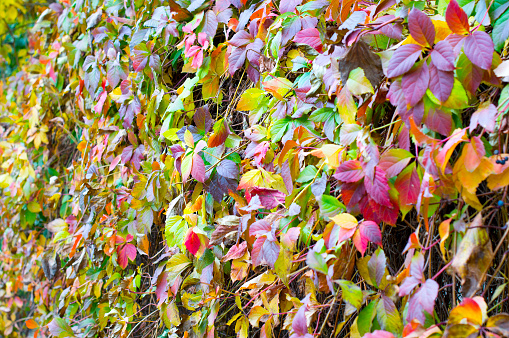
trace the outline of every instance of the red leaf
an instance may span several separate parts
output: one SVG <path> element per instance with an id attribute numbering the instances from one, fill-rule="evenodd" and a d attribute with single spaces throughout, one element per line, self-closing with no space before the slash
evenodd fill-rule
<path id="1" fill-rule="evenodd" d="M 351 160 L 343 163 L 339 166 L 336 172 L 333 176 L 337 179 L 343 182 L 356 182 L 360 180 L 364 177 L 364 172 L 362 166 L 360 162 L 356 160 Z"/>
<path id="2" fill-rule="evenodd" d="M 464 11 L 455 0 L 451 0 L 447 8 L 445 15 L 447 23 L 449 27 L 454 33 L 462 35 L 462 34 L 466 34 L 469 32 L 469 28 L 468 17 Z"/>
<path id="3" fill-rule="evenodd" d="M 415 44 L 408 44 L 400 47 L 395 51 L 391 59 L 390 59 L 387 71 L 387 75 L 392 78 L 397 77 L 405 73 L 411 69 L 422 52 L 422 46 Z"/>
<path id="4" fill-rule="evenodd" d="M 301 31 L 296 34 L 293 41 L 297 43 L 305 44 L 310 46 L 317 50 L 320 53 L 324 52 L 323 51 L 322 43 L 319 32 L 316 28 L 308 28 Z"/>
<path id="5" fill-rule="evenodd" d="M 121 246 L 123 247 L 117 247 L 117 262 L 122 269 L 125 269 L 127 266 L 128 262 L 127 253 L 124 249 L 125 246 Z"/>
<path id="6" fill-rule="evenodd" d="M 426 45 L 433 46 L 435 38 L 435 29 L 431 20 L 427 15 L 418 9 L 415 8 L 410 11 L 408 18 L 408 25 L 411 36 L 419 43 L 422 45 Z"/>
<path id="7" fill-rule="evenodd" d="M 248 201 L 249 202 L 252 197 L 257 196 L 259 197 L 262 206 L 268 209 L 272 209 L 276 207 L 281 204 L 285 205 L 284 204 L 286 195 L 278 190 L 266 188 L 254 187 L 247 192 L 249 194 Z"/>
<path id="8" fill-rule="evenodd" d="M 434 304 L 437 296 L 439 287 L 438 283 L 431 279 L 428 279 L 414 295 L 410 298 L 409 303 L 407 319 L 408 323 L 414 319 L 417 319 L 421 324 L 425 324 L 425 316 L 423 312 L 424 310 L 429 314 L 433 315 Z"/>
<path id="9" fill-rule="evenodd" d="M 439 41 L 434 47 L 430 55 L 433 62 L 437 68 L 443 71 L 453 71 L 455 67 L 454 68 L 454 63 L 455 59 L 454 52 L 450 44 L 446 41 Z"/>
<path id="10" fill-rule="evenodd" d="M 383 153 L 378 164 L 378 167 L 384 170 L 388 178 L 398 175 L 407 165 L 413 156 L 411 153 L 403 149 L 391 149 Z"/>
<path id="11" fill-rule="evenodd" d="M 424 61 L 421 65 L 409 72 L 404 75 L 402 79 L 402 89 L 406 99 L 406 103 L 411 106 L 415 106 L 423 97 L 427 89 L 429 84 L 430 76 L 429 70 L 426 62 Z"/>
<path id="12" fill-rule="evenodd" d="M 465 54 L 472 63 L 477 66 L 488 71 L 491 67 L 493 58 L 494 44 L 492 40 L 488 34 L 484 32 L 480 31 L 472 32 L 472 35 L 467 36 L 464 43 L 464 50 Z"/>
<path id="13" fill-rule="evenodd" d="M 354 234 L 352 240 L 357 249 L 361 254 L 363 256 L 367 248 L 368 241 L 372 242 L 376 244 L 381 245 L 382 235 L 379 226 L 375 222 L 371 221 L 365 221 L 360 224 L 359 228 Z"/>
<path id="14" fill-rule="evenodd" d="M 193 156 L 193 160 L 191 174 L 197 181 L 204 183 L 205 181 L 205 167 L 204 162 L 202 158 L 199 154 L 194 154 Z"/>
<path id="15" fill-rule="evenodd" d="M 186 237 L 184 241 L 184 244 L 189 252 L 194 255 L 197 253 L 201 246 L 201 242 L 199 236 L 191 229 L 188 230 Z"/>
<path id="16" fill-rule="evenodd" d="M 388 207 L 392 207 L 388 191 L 389 191 L 389 187 L 388 182 L 385 171 L 378 167 L 376 167 L 374 176 L 372 180 L 365 176 L 364 185 L 369 196 L 377 203 Z"/>
<path id="17" fill-rule="evenodd" d="M 454 73 L 438 69 L 433 60 L 430 64 L 429 69 L 429 73 L 430 79 L 432 79 L 429 83 L 429 87 L 431 91 L 436 97 L 440 102 L 446 102 L 450 95 L 452 91 L 454 84 Z"/>

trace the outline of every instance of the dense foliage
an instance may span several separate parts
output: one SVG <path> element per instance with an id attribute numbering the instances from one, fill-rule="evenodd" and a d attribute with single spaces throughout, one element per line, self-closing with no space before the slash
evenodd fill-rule
<path id="1" fill-rule="evenodd" d="M 15 73 L 0 84 L 0 337 L 293 337 L 509 337 L 508 200 L 509 156 L 509 3 L 503 0 L 400 1 L 318 0 L 66 0 L 27 7 L 14 0 L 0 1 L 0 33 L 5 39 L 20 17 L 35 16 L 26 43 L 3 52 L 2 74 Z"/>

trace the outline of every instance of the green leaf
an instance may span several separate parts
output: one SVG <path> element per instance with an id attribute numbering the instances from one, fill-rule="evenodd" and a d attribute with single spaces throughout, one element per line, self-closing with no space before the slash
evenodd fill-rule
<path id="1" fill-rule="evenodd" d="M 73 330 L 65 320 L 59 317 L 55 317 L 48 325 L 48 328 L 51 334 L 57 337 L 62 338 L 71 337 L 75 337 Z"/>
<path id="2" fill-rule="evenodd" d="M 309 165 L 303 170 L 302 170 L 299 176 L 296 180 L 296 182 L 301 183 L 303 183 L 311 181 L 316 175 L 318 171 L 318 170 L 315 166 L 311 165 Z"/>
<path id="3" fill-rule="evenodd" d="M 334 117 L 334 108 L 324 107 L 313 111 L 309 117 L 310 120 L 314 122 L 324 122 L 328 120 L 333 117 Z"/>
<path id="4" fill-rule="evenodd" d="M 344 204 L 339 201 L 334 197 L 329 195 L 322 195 L 321 198 L 320 209 L 323 215 L 328 216 L 326 217 L 331 217 L 341 212 L 346 210 L 346 208 Z"/>
<path id="5" fill-rule="evenodd" d="M 366 77 L 363 69 L 359 67 L 350 72 L 346 85 L 351 93 L 358 96 L 367 93 L 375 93 L 372 85 Z"/>
<path id="6" fill-rule="evenodd" d="M 165 236 L 167 243 L 168 247 L 178 246 L 182 250 L 185 236 L 188 230 L 188 226 L 183 217 L 176 215 L 177 216 L 167 217 L 165 224 Z"/>
<path id="7" fill-rule="evenodd" d="M 496 51 L 500 52 L 504 46 L 505 42 L 509 37 L 509 9 L 496 20 L 493 26 L 492 37 L 495 47 Z"/>
<path id="8" fill-rule="evenodd" d="M 344 300 L 348 302 L 356 308 L 359 310 L 362 304 L 363 296 L 362 290 L 357 285 L 350 281 L 344 280 L 340 280 L 336 282 L 340 285 L 340 286 L 342 290 L 342 296 Z"/>

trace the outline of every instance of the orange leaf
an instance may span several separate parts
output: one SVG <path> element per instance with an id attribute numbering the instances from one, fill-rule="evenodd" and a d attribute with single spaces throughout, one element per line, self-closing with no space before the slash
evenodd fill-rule
<path id="1" fill-rule="evenodd" d="M 26 324 L 27 328 L 32 329 L 38 328 L 39 326 L 36 321 L 32 319 L 28 319 L 26 322 Z"/>

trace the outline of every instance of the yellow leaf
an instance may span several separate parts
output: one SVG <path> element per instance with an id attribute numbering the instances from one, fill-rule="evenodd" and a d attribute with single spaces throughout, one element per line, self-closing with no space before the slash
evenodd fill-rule
<path id="1" fill-rule="evenodd" d="M 240 111 L 248 111 L 253 110 L 258 107 L 260 98 L 266 93 L 260 89 L 256 88 L 250 88 L 243 93 L 237 105 L 236 109 Z"/>
<path id="2" fill-rule="evenodd" d="M 350 214 L 346 213 L 343 213 L 330 218 L 336 223 L 336 224 L 345 229 L 351 229 L 357 226 L 358 222 L 356 218 Z"/>
<path id="3" fill-rule="evenodd" d="M 40 205 L 37 201 L 33 201 L 28 204 L 28 210 L 33 213 L 37 213 L 41 211 L 42 210 Z"/>
<path id="4" fill-rule="evenodd" d="M 260 326 L 259 325 L 260 320 L 265 321 L 268 319 L 268 314 L 269 316 L 270 312 L 264 308 L 260 306 L 254 306 L 251 310 L 249 314 L 249 321 L 252 326 L 256 327 Z M 266 319 L 262 317 L 267 316 Z"/>

